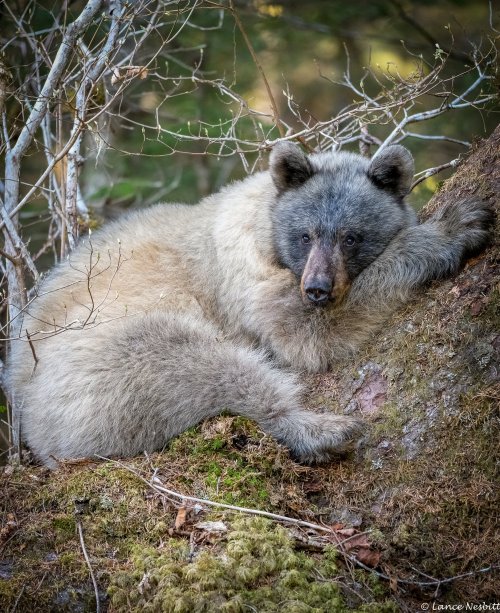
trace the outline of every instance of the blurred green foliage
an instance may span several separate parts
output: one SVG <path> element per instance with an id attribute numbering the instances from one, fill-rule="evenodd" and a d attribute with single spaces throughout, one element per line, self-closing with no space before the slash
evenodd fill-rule
<path id="1" fill-rule="evenodd" d="M 87 136 L 82 190 L 89 204 L 106 217 L 132 206 L 143 206 L 159 200 L 193 202 L 252 169 L 257 157 L 246 153 L 247 168 L 228 145 L 209 145 L 195 135 L 217 136 L 231 124 L 238 107 L 213 84 L 223 83 L 263 115 L 258 118 L 242 117 L 238 124 L 238 137 L 255 142 L 264 137 L 276 138 L 280 135 L 273 126 L 271 105 L 262 77 L 233 18 L 230 2 L 198 2 L 185 26 L 161 49 L 175 22 L 175 4 L 179 10 L 194 4 L 188 2 L 166 3 L 165 26 L 152 33 L 142 52 L 144 59 L 160 48 L 144 79 L 133 80 L 116 115 L 106 129 L 106 138 Z M 233 3 L 272 91 L 281 116 L 294 130 L 300 128 L 288 107 L 285 91 L 289 91 L 307 123 L 327 120 L 353 101 L 354 91 L 338 84 L 348 64 L 353 83 L 358 86 L 367 66 L 383 81 L 386 70 L 406 76 L 416 69 L 420 56 L 431 65 L 441 53 L 450 54 L 442 76 L 464 72 L 475 46 L 484 45 L 493 24 L 498 18 L 493 6 L 476 0 L 423 1 L 418 3 L 400 0 L 338 2 L 285 0 L 239 0 Z M 489 134 L 498 121 L 495 113 L 470 108 L 447 114 L 413 128 L 469 141 Z M 415 156 L 418 170 L 436 166 L 461 154 L 465 148 L 457 143 L 405 140 Z M 41 32 L 52 25 L 54 10 L 52 1 L 38 2 L 29 20 L 34 30 Z M 446 178 L 446 172 L 421 184 L 412 196 L 417 206 L 427 200 L 441 179 Z M 30 161 L 34 173 L 46 162 L 39 150 Z M 68 19 L 77 16 L 85 2 L 70 2 Z M 373 95 L 379 86 L 375 81 L 366 81 L 366 90 Z M 15 31 L 15 25 L 2 8 L 7 27 Z M 103 103 L 104 91 L 94 97 L 96 106 Z M 474 80 L 473 73 L 464 77 L 464 88 Z M 175 135 L 194 136 L 188 143 Z M 379 129 L 380 136 L 388 133 L 387 127 Z M 91 41 L 96 32 L 90 31 L 86 40 Z M 157 123 L 168 133 L 155 130 Z M 130 42 L 124 45 L 124 52 L 130 51 Z M 436 98 L 427 102 L 436 106 Z M 263 167 L 259 158 L 256 169 Z"/>
<path id="2" fill-rule="evenodd" d="M 352 101 L 353 91 L 332 82 L 341 79 L 348 62 L 354 83 L 358 84 L 367 66 L 381 73 L 388 69 L 406 73 L 414 69 L 420 54 L 432 64 L 436 48 L 431 41 L 438 41 L 440 48 L 453 52 L 443 74 L 460 73 L 467 64 L 465 58 L 489 29 L 489 11 L 487 2 L 468 1 L 407 3 L 385 0 L 376 3 L 358 0 L 352 2 L 298 1 L 272 2 L 256 0 L 235 3 L 239 16 L 272 89 L 282 117 L 293 127 L 297 127 L 282 91 L 288 89 L 311 122 L 329 119 Z M 200 78 L 223 79 L 253 108 L 272 116 L 271 105 L 260 74 L 230 13 L 203 6 L 194 13 L 191 22 L 197 26 L 184 28 L 164 57 L 158 61 L 157 72 L 174 73 L 187 79 L 160 107 L 161 125 L 173 132 L 197 134 L 199 121 L 207 132 L 217 135 L 217 126 L 231 120 L 234 110 L 212 85 L 200 83 L 195 85 L 189 79 L 193 66 L 200 64 Z M 210 153 L 221 152 L 222 156 L 204 156 L 206 143 L 180 143 L 170 135 L 143 135 L 139 129 L 118 131 L 117 140 L 121 149 L 144 154 L 133 158 L 123 153 L 108 151 L 101 166 L 88 167 L 86 189 L 91 201 L 102 201 L 103 195 L 109 202 L 137 206 L 154 201 L 156 197 L 191 202 L 217 189 L 229 179 L 243 177 L 245 170 L 236 155 L 225 158 L 226 148 L 212 147 Z M 497 122 L 496 114 L 465 108 L 459 115 L 446 114 L 416 129 L 469 141 L 489 134 Z M 406 142 L 415 156 L 418 170 L 441 164 L 465 151 L 461 144 L 435 143 L 413 139 Z M 138 101 L 140 121 L 154 126 L 153 106 L 159 103 L 161 96 L 153 79 L 139 84 L 131 96 Z M 414 201 L 418 206 L 430 197 L 445 173 L 425 182 L 413 194 Z M 239 136 L 256 140 L 255 127 L 248 118 L 239 122 Z M 96 172 L 106 172 L 108 191 L 92 190 L 90 185 Z M 273 139 L 279 136 L 277 130 L 270 131 L 270 119 L 262 118 L 267 135 Z M 367 83 L 368 92 L 375 93 L 375 84 Z M 471 83 L 475 75 L 468 75 L 464 87 Z M 165 195 L 157 184 L 165 186 Z"/>

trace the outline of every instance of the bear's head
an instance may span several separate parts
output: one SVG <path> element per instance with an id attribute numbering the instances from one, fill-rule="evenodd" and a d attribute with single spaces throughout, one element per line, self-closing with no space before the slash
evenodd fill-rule
<path id="1" fill-rule="evenodd" d="M 290 269 L 298 278 L 304 304 L 322 306 L 339 304 L 347 294 L 354 279 L 382 253 L 394 237 L 404 228 L 416 222 L 415 212 L 403 201 L 409 191 L 414 172 L 413 158 L 407 149 L 399 145 L 386 146 L 371 160 L 352 153 L 322 153 L 306 156 L 299 147 L 291 143 L 285 142 L 276 145 L 271 153 L 270 171 L 276 190 L 276 198 L 272 212 L 273 240 L 277 258 L 281 265 Z"/>

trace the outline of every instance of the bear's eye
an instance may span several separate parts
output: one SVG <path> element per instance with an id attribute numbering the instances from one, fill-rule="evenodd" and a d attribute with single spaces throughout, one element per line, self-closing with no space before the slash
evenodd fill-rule
<path id="1" fill-rule="evenodd" d="M 304 233 L 301 238 L 302 242 L 302 243 L 307 244 L 311 241 L 310 236 L 306 233 Z"/>
<path id="2" fill-rule="evenodd" d="M 344 243 L 347 247 L 351 247 L 355 245 L 357 241 L 355 236 L 351 234 L 347 234 L 344 239 Z"/>

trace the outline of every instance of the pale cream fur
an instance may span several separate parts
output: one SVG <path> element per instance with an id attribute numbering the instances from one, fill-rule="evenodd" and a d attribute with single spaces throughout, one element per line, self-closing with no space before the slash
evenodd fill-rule
<path id="1" fill-rule="evenodd" d="M 323 461 L 340 451 L 359 433 L 359 422 L 351 417 L 306 412 L 301 403 L 302 388 L 289 370 L 317 372 L 333 366 L 337 358 L 349 355 L 416 286 L 457 267 L 467 244 L 479 244 L 486 235 L 478 206 L 476 228 L 469 219 L 462 229 L 459 221 L 467 213 L 458 206 L 452 216 L 453 236 L 445 214 L 425 225 L 405 227 L 378 258 L 357 277 L 343 305 L 320 309 L 303 303 L 299 278 L 277 261 L 271 215 L 279 194 L 268 171 L 231 185 L 197 205 L 161 205 L 132 214 L 83 239 L 68 261 L 56 267 L 42 284 L 24 317 L 21 339 L 13 341 L 8 372 L 10 390 L 21 419 L 22 435 L 37 457 L 51 466 L 57 458 L 98 455 L 130 455 L 163 447 L 171 437 L 204 419 L 225 410 L 255 419 L 263 429 L 288 446 L 298 459 L 308 462 Z M 354 156 L 339 158 L 345 170 L 358 163 L 355 176 L 361 176 L 367 162 Z M 318 156 L 318 167 L 330 168 L 325 156 Z M 365 176 L 362 191 L 376 190 Z M 30 336 L 36 356 L 36 363 L 26 333 Z"/>

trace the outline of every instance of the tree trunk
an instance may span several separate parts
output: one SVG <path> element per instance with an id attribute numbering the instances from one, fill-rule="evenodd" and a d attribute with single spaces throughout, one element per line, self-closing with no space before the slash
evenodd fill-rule
<path id="1" fill-rule="evenodd" d="M 500 287 L 499 252 L 500 132 L 499 126 L 489 139 L 479 143 L 456 173 L 433 198 L 423 212 L 424 217 L 451 200 L 472 196 L 490 200 L 498 215 L 492 245 L 483 254 L 467 263 L 460 274 L 453 279 L 435 284 L 420 296 L 391 322 L 356 361 L 330 374 L 312 379 L 320 404 L 331 403 L 340 412 L 360 412 L 369 423 L 369 433 L 353 464 L 348 462 L 324 470 L 328 496 L 321 494 L 319 502 L 327 507 L 330 521 L 352 522 L 381 531 L 384 551 L 382 559 L 387 574 L 416 577 L 412 567 L 438 578 L 475 572 L 462 578 L 442 585 L 439 591 L 451 590 L 447 597 L 448 602 L 484 601 L 494 597 L 498 580 L 498 558 L 500 539 L 496 524 L 498 516 L 499 414 Z M 496 563 L 497 571 L 491 570 L 476 572 Z M 424 598 L 426 589 L 436 590 L 422 586 L 419 598 Z M 417 581 L 426 582 L 425 577 L 416 575 Z"/>

